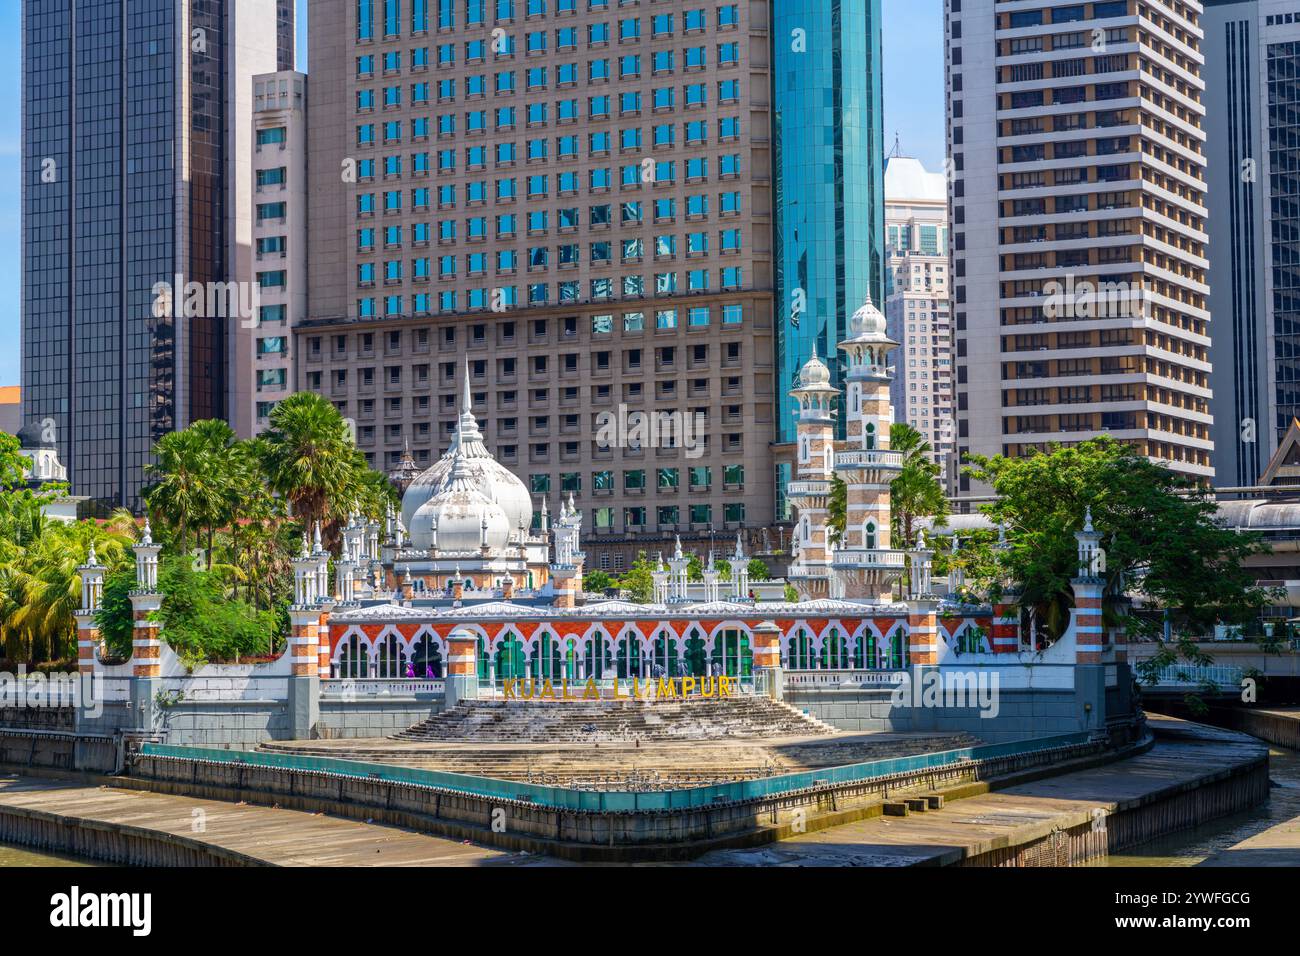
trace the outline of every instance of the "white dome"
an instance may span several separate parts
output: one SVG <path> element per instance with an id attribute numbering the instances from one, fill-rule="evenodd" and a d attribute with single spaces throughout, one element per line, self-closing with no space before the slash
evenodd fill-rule
<path id="1" fill-rule="evenodd" d="M 508 545 L 512 530 L 504 510 L 472 486 L 468 480 L 458 476 L 443 490 L 420 506 L 413 516 L 409 530 L 412 546 L 418 549 L 447 553 L 478 552 L 485 543 L 491 552 L 499 552 Z"/>
<path id="2" fill-rule="evenodd" d="M 826 385 L 830 383 L 831 377 L 829 369 L 817 356 L 815 350 L 812 356 L 802 367 L 799 374 L 800 386 L 806 388 L 810 386 Z"/>
<path id="3" fill-rule="evenodd" d="M 884 337 L 886 333 L 886 318 L 874 304 L 868 291 L 865 302 L 851 316 L 849 324 L 849 339 L 855 339 L 861 337 Z"/>
<path id="4" fill-rule="evenodd" d="M 507 535 L 527 530 L 532 525 L 533 505 L 531 496 L 521 480 L 492 457 L 484 444 L 470 406 L 468 371 L 458 428 L 448 452 L 410 483 L 402 498 L 402 521 L 417 548 L 429 548 L 427 535 L 423 544 L 416 534 L 416 516 L 425 504 L 456 486 L 459 490 L 475 492 L 503 514 Z M 439 525 L 439 550 L 452 550 L 451 546 L 442 541 L 443 528 Z M 478 548 L 478 527 L 476 523 L 473 550 Z"/>

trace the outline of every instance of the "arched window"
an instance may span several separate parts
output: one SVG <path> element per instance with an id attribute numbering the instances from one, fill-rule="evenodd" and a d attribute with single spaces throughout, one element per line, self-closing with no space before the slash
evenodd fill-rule
<path id="1" fill-rule="evenodd" d="M 876 447 L 876 428 L 875 424 L 870 422 L 865 425 L 864 433 L 865 441 L 865 448 L 868 450 L 874 450 Z"/>
<path id="2" fill-rule="evenodd" d="M 869 521 L 865 524 L 864 533 L 864 547 L 869 550 L 877 548 L 876 527 L 875 522 Z"/>

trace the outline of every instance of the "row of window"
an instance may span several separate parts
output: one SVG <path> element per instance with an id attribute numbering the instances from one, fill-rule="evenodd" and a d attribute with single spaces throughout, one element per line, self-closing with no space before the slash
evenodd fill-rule
<path id="1" fill-rule="evenodd" d="M 640 262 L 646 255 L 646 243 L 641 237 L 620 239 L 617 244 L 622 263 Z M 613 262 L 616 244 L 608 240 L 588 242 L 587 261 L 593 264 L 609 264 Z M 552 261 L 550 246 L 529 247 L 523 259 L 529 271 L 548 269 Z M 579 243 L 556 246 L 554 262 L 561 267 L 580 264 L 584 259 Z M 497 273 L 512 274 L 520 267 L 520 254 L 515 250 L 497 250 L 493 256 Z M 687 255 L 703 255 L 710 251 L 710 233 L 701 231 L 686 234 L 684 244 Z M 738 228 L 719 231 L 717 249 L 724 253 L 738 253 L 741 249 L 741 232 Z M 655 258 L 674 257 L 678 248 L 677 237 L 673 235 L 656 236 L 651 247 Z M 406 274 L 406 262 L 401 259 L 387 259 L 382 264 L 382 279 L 386 283 L 403 281 Z M 442 279 L 456 277 L 461 256 L 453 253 L 437 257 L 437 275 Z M 485 274 L 488 263 L 488 254 L 484 252 L 464 253 L 466 273 L 472 275 Z M 379 263 L 363 262 L 358 265 L 358 284 L 374 285 L 380 272 Z M 410 259 L 410 274 L 417 279 L 429 279 L 432 258 L 424 256 Z M 675 287 L 675 273 L 664 273 L 671 283 Z"/>
<path id="2" fill-rule="evenodd" d="M 582 473 L 578 472 L 561 473 L 554 489 L 551 474 L 529 474 L 530 491 L 534 494 L 548 494 L 554 490 L 564 493 L 582 493 Z M 713 466 L 691 466 L 687 471 L 689 488 L 693 490 L 708 490 L 712 484 Z M 681 487 L 681 469 L 674 467 L 655 468 L 655 486 L 664 489 L 673 489 Z M 647 472 L 644 468 L 622 472 L 624 491 L 644 491 L 647 487 Z M 729 488 L 744 486 L 744 466 L 740 464 L 722 465 L 723 481 Z M 596 491 L 611 491 L 615 489 L 614 471 L 603 470 L 591 473 L 591 488 Z"/>
<path id="3" fill-rule="evenodd" d="M 502 106 L 492 110 L 493 130 L 499 132 L 515 130 L 520 109 L 514 106 Z M 530 128 L 546 126 L 550 118 L 549 102 L 536 102 L 525 106 L 526 122 Z M 666 123 L 652 126 L 651 144 L 660 148 L 676 146 L 676 124 Z M 717 138 L 724 142 L 738 139 L 741 133 L 739 116 L 717 118 Z M 682 124 L 687 145 L 707 145 L 707 122 L 700 120 Z M 465 131 L 472 134 L 488 132 L 488 109 L 465 112 Z M 577 99 L 556 101 L 556 122 L 576 122 L 580 117 Z M 589 135 L 589 155 L 603 155 L 611 151 L 611 134 L 604 130 Z M 391 120 L 382 123 L 383 143 L 390 144 L 403 142 L 404 120 Z M 356 126 L 356 146 L 363 147 L 374 146 L 379 123 L 363 123 Z M 640 114 L 641 95 L 638 90 L 621 95 L 620 115 Z M 640 127 L 620 131 L 620 149 L 642 148 L 644 144 Z M 590 119 L 609 119 L 609 97 L 592 97 L 588 105 Z M 563 157 L 579 158 L 577 136 L 557 137 L 557 154 Z M 429 117 L 418 117 L 411 120 L 412 137 L 416 142 L 429 137 Z M 439 150 L 438 173 L 455 170 L 455 149 Z M 456 134 L 456 114 L 446 114 L 438 117 L 440 137 Z M 546 139 L 529 140 L 528 159 L 547 159 Z M 413 169 L 418 172 L 429 172 L 427 154 L 413 154 Z M 478 165 L 486 165 L 486 146 L 482 148 Z M 423 169 L 418 159 L 424 155 Z"/>
<path id="4" fill-rule="evenodd" d="M 648 507 L 634 506 L 623 508 L 623 526 L 625 530 L 639 530 L 647 528 Z M 592 509 L 593 527 L 597 533 L 613 532 L 615 525 L 615 509 L 607 507 Z M 713 522 L 713 506 L 709 504 L 692 504 L 686 508 L 689 523 L 699 526 L 708 525 Z M 681 522 L 682 509 L 676 504 L 656 507 L 656 518 L 659 527 L 673 527 Z M 745 506 L 743 502 L 727 502 L 722 509 L 724 522 L 735 524 L 745 522 Z"/>
<path id="5" fill-rule="evenodd" d="M 621 185 L 638 186 L 642 183 L 674 183 L 677 176 L 676 161 L 657 161 L 648 159 L 621 167 Z M 687 158 L 683 163 L 686 181 L 708 180 L 711 156 Z M 577 193 L 581 179 L 576 170 L 553 174 L 557 194 Z M 529 164 L 551 159 L 550 144 L 547 139 L 531 139 L 525 144 Z M 524 178 L 529 198 L 549 195 L 550 174 L 533 174 Z M 740 174 L 740 154 L 725 154 L 717 157 L 720 178 L 734 178 Z M 514 177 L 495 179 L 494 192 L 498 201 L 518 198 L 518 184 Z M 554 158 L 578 159 L 577 137 L 556 137 Z M 390 155 L 382 158 L 383 179 L 401 177 L 405 171 L 404 155 Z M 466 170 L 486 169 L 487 148 L 480 146 L 465 149 Z M 513 167 L 516 161 L 515 143 L 498 143 L 495 150 L 497 167 Z M 357 161 L 357 180 L 364 183 L 375 180 L 378 163 L 372 157 Z M 410 153 L 410 171 L 417 175 L 428 175 L 430 168 L 430 152 Z M 466 184 L 467 202 L 486 202 L 487 181 Z M 443 150 L 438 152 L 439 172 L 450 172 L 456 169 L 456 150 Z M 438 186 L 440 208 L 455 205 L 456 188 L 453 183 Z M 609 170 L 593 171 L 587 178 L 589 189 L 609 188 Z M 593 133 L 589 138 L 594 147 L 593 156 L 608 154 L 609 133 Z M 620 130 L 620 141 L 629 142 L 628 150 L 640 148 L 640 129 Z M 673 126 L 661 127 L 671 131 Z"/>
<path id="6" fill-rule="evenodd" d="M 356 92 L 356 112 L 361 113 L 373 111 L 377 104 L 377 92 L 381 97 L 384 110 L 399 108 L 402 104 L 403 86 L 390 84 L 378 91 L 374 89 L 361 89 Z M 683 103 L 688 108 L 706 107 L 708 100 L 708 83 L 699 82 L 682 86 Z M 671 110 L 677 105 L 676 86 L 651 89 L 651 103 L 654 110 Z M 531 92 L 549 89 L 549 68 L 538 66 L 525 71 L 525 89 Z M 722 104 L 739 102 L 740 85 L 737 79 L 717 80 L 718 100 Z M 495 73 L 493 87 L 494 95 L 512 94 L 517 90 L 515 70 Z M 578 64 L 561 64 L 554 67 L 557 88 L 576 85 L 578 77 Z M 485 97 L 487 90 L 486 75 L 464 77 L 465 99 Z M 410 99 L 413 106 L 427 106 L 430 100 L 431 87 L 427 80 L 410 84 Z M 456 100 L 457 79 L 449 78 L 437 81 L 437 101 L 442 103 Z M 639 90 L 620 93 L 620 113 L 627 114 L 641 111 Z M 556 102 L 557 116 L 561 121 L 578 119 L 575 100 Z M 594 118 L 608 117 L 610 94 L 588 97 L 590 109 L 596 99 Z M 636 71 L 622 74 L 621 79 L 639 76 L 639 66 Z M 440 124 L 439 133 L 455 132 Z M 637 105 L 631 106 L 630 95 L 635 95 Z M 572 110 L 563 106 L 566 101 L 574 103 Z"/>
<path id="7" fill-rule="evenodd" d="M 382 26 L 384 39 L 401 36 L 404 24 L 412 35 L 430 32 L 431 14 L 435 19 L 434 29 L 439 31 L 457 28 L 457 7 L 462 9 L 463 27 L 486 26 L 489 6 L 495 23 L 511 23 L 521 9 L 526 19 L 544 17 L 549 13 L 547 0 L 499 0 L 464 0 L 463 7 L 454 0 L 409 0 L 409 19 L 403 19 L 402 0 L 382 0 L 382 21 L 377 25 L 376 16 L 380 4 L 373 0 L 356 0 L 357 41 L 376 40 L 375 27 Z M 705 30 L 708 25 L 708 11 L 702 7 L 681 12 L 683 30 L 688 33 Z M 640 17 L 619 19 L 617 33 L 620 42 L 636 41 L 642 36 Z M 652 37 L 673 36 L 675 16 L 672 12 L 650 16 Z M 715 8 L 714 20 L 717 27 L 725 28 L 738 26 L 738 4 L 726 4 Z M 587 37 L 589 44 L 610 43 L 610 23 L 588 24 Z M 554 0 L 554 13 L 573 14 L 577 12 L 578 0 Z M 609 9 L 609 0 L 586 0 L 586 10 L 593 11 Z M 555 32 L 574 35 L 572 42 L 576 45 L 577 29 L 570 27 Z"/>
<path id="8" fill-rule="evenodd" d="M 677 218 L 677 197 L 664 197 L 650 201 L 654 223 L 674 222 Z M 544 234 L 550 230 L 551 210 L 539 209 L 524 213 L 524 222 L 529 235 Z M 685 215 L 689 218 L 707 217 L 710 213 L 710 194 L 698 193 L 684 197 Z M 602 203 L 588 206 L 587 223 L 591 228 L 613 225 L 613 204 Z M 494 216 L 496 238 L 503 239 L 517 234 L 520 217 L 518 213 L 501 213 Z M 742 212 L 741 191 L 718 192 L 718 210 L 721 216 L 735 216 Z M 581 223 L 580 207 L 567 207 L 554 210 L 557 230 L 577 229 Z M 620 225 L 635 225 L 641 222 L 643 207 L 640 201 L 619 203 Z M 397 215 L 403 211 L 403 191 L 391 190 L 381 194 L 384 215 Z M 286 203 L 257 204 L 258 222 L 283 219 L 287 212 Z M 467 217 L 465 239 L 486 239 L 488 216 Z M 363 217 L 376 214 L 376 193 L 364 193 L 357 196 L 357 215 Z M 412 207 L 416 211 L 429 210 L 431 191 L 426 187 L 411 189 Z M 486 183 L 470 183 L 466 185 L 467 206 L 485 202 Z M 445 240 L 457 239 L 455 220 L 441 220 L 439 224 L 439 238 Z M 414 243 L 429 242 L 429 223 L 414 223 L 412 229 Z M 440 198 L 447 198 L 454 208 L 456 194 L 439 192 Z"/>
<path id="9" fill-rule="evenodd" d="M 652 290 L 648 292 L 644 275 L 589 279 L 587 302 L 613 301 L 618 293 L 623 298 L 639 298 L 646 295 L 672 295 L 682 293 L 706 293 L 711 291 L 711 269 L 687 270 L 685 288 L 678 287 L 677 273 L 655 273 Z M 521 303 L 518 286 L 483 287 L 464 290 L 463 299 L 458 289 L 437 292 L 437 310 L 441 313 L 453 313 L 463 308 L 470 311 L 490 309 L 499 312 L 518 307 Z M 410 314 L 406 295 L 396 294 L 379 297 L 368 296 L 357 299 L 357 316 L 364 319 L 378 317 L 380 305 L 384 317 L 400 317 L 408 314 L 425 315 L 432 313 L 433 293 L 417 292 L 409 297 Z M 529 306 L 582 303 L 582 284 L 578 281 L 553 283 L 530 283 L 525 286 L 525 301 Z M 743 269 L 737 266 L 717 269 L 719 288 L 724 291 L 737 290 L 743 287 Z"/>

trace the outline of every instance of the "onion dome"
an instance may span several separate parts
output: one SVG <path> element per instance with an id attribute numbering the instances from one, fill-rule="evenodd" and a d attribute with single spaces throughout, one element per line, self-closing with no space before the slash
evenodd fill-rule
<path id="1" fill-rule="evenodd" d="M 402 496 L 401 517 L 412 538 L 413 547 L 428 548 L 416 531 L 415 517 L 421 507 L 452 486 L 454 477 L 458 488 L 472 490 L 497 507 L 504 516 L 506 530 L 531 527 L 533 514 L 533 502 L 524 483 L 515 475 L 496 461 L 486 447 L 471 408 L 468 363 L 466 363 L 464 389 L 457 429 L 447 453 L 412 481 Z M 439 550 L 452 550 L 442 539 L 442 527 L 438 528 L 438 546 Z M 469 550 L 477 550 L 478 525 L 475 525 L 475 545 Z"/>

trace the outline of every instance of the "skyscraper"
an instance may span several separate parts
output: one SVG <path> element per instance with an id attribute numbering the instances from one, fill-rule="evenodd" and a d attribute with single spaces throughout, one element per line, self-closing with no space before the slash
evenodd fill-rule
<path id="1" fill-rule="evenodd" d="M 358 444 L 377 468 L 394 469 L 408 445 L 417 466 L 437 457 L 451 439 L 458 368 L 469 357 L 475 407 L 494 452 L 539 496 L 573 495 L 586 515 L 591 568 L 616 570 L 636 552 L 614 546 L 630 536 L 649 552 L 672 552 L 674 535 L 698 539 L 771 525 L 776 516 L 775 409 L 788 403 L 775 361 L 776 217 L 784 176 L 799 180 L 802 253 L 817 261 L 808 288 L 840 327 L 861 302 L 872 259 L 872 196 L 879 206 L 879 140 L 868 137 L 873 49 L 873 1 L 842 22 L 829 5 L 799 22 L 807 37 L 809 79 L 783 79 L 776 101 L 787 105 L 785 133 L 773 110 L 772 43 L 791 23 L 774 28 L 769 4 L 622 3 L 606 0 L 326 0 L 313 6 L 309 141 L 310 319 L 295 330 L 298 386 L 327 395 L 357 426 Z M 700 423 L 687 442 L 635 433 L 631 415 Z M 614 446 L 600 435 L 601 412 L 623 417 Z M 791 137 L 788 169 L 778 174 L 772 157 L 782 136 Z M 814 142 L 824 162 L 812 169 L 804 155 Z"/>
<path id="2" fill-rule="evenodd" d="M 1107 433 L 1179 472 L 1207 480 L 1212 475 L 1204 121 L 1200 4 L 1194 0 L 1113 0 L 1035 6 L 984 0 L 947 0 L 946 17 L 956 346 L 958 453 L 1020 455 L 1055 442 L 1069 444 Z"/>
<path id="3" fill-rule="evenodd" d="M 847 321 L 869 294 L 877 304 L 884 303 L 884 215 L 881 53 L 881 0 L 812 0 L 804 3 L 772 4 L 772 119 L 778 398 L 778 442 L 794 440 L 797 407 L 788 393 L 815 347 L 820 356 L 834 356 L 836 343 L 847 337 Z M 839 361 L 831 361 L 832 385 L 843 388 Z"/>
<path id="4" fill-rule="evenodd" d="M 524 479 L 537 500 L 573 494 L 586 516 L 592 568 L 617 570 L 636 555 L 604 544 L 632 533 L 651 551 L 672 551 L 674 534 L 702 539 L 773 521 L 772 196 L 768 137 L 767 28 L 745 4 L 622 6 L 603 0 L 507 0 L 442 3 L 328 0 L 313 8 L 311 59 L 309 321 L 295 330 L 299 386 L 323 393 L 356 421 L 358 443 L 377 468 L 393 469 L 408 445 L 417 465 L 437 457 L 450 441 L 459 371 L 468 357 L 476 413 L 498 458 Z M 637 431 L 641 417 L 685 427 Z"/>
<path id="5" fill-rule="evenodd" d="M 885 174 L 886 216 L 886 300 L 883 311 L 887 318 L 889 338 L 901 344 L 891 357 L 896 366 L 890 392 L 895 418 L 916 428 L 932 448 L 930 458 L 941 466 L 941 474 L 946 482 L 954 437 L 952 343 L 946 180 L 941 173 L 927 172 L 917 159 L 893 155 L 887 160 Z"/>
<path id="6" fill-rule="evenodd" d="M 1210 236 L 1210 303 L 1215 325 L 1212 345 L 1215 485 L 1223 488 L 1255 485 L 1293 418 L 1300 417 L 1300 273 L 1300 123 L 1295 111 L 1300 100 L 1300 14 L 1283 0 L 1208 0 L 1204 16 Z"/>
<path id="7" fill-rule="evenodd" d="M 250 76 L 276 66 L 276 0 L 231 3 L 209 0 L 44 0 L 23 4 L 23 413 L 26 421 L 52 420 L 73 489 L 105 506 L 137 506 L 151 446 L 163 434 L 197 419 L 226 416 L 230 296 L 238 298 L 247 242 L 249 216 L 234 213 L 247 200 Z"/>

